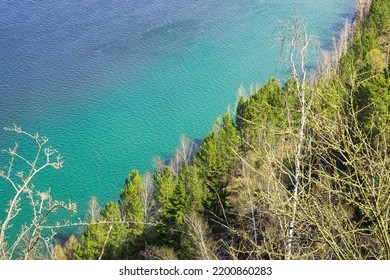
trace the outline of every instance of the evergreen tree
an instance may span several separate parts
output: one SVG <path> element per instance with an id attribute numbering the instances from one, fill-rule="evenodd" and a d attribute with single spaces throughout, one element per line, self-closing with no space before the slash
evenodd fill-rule
<path id="1" fill-rule="evenodd" d="M 358 120 L 364 130 L 374 136 L 384 129 L 388 125 L 389 121 L 390 99 L 390 94 L 389 90 L 390 86 L 390 81 L 382 74 L 373 76 L 359 84 L 359 86 L 355 92 L 354 105 L 356 109 Z"/>
<path id="2" fill-rule="evenodd" d="M 144 214 L 144 206 L 141 200 L 141 193 L 144 187 L 143 182 L 143 178 L 139 174 L 137 170 L 133 170 L 129 175 L 126 180 L 126 184 L 125 188 L 121 190 L 120 195 L 120 202 L 121 210 L 123 214 L 124 218 L 124 222 L 126 223 L 127 235 L 126 241 L 122 249 L 123 253 L 123 257 L 127 259 L 132 258 L 136 253 L 134 249 L 142 245 L 136 240 L 144 233 L 144 223 L 145 219 Z"/>
<path id="3" fill-rule="evenodd" d="M 106 244 L 104 249 L 104 253 L 102 256 L 103 259 L 113 259 L 111 260 L 121 259 L 123 254 L 123 248 L 127 238 L 128 232 L 127 226 L 124 222 L 122 216 L 121 210 L 119 204 L 115 202 L 109 202 L 106 206 L 104 210 L 102 215 L 104 220 L 106 224 L 102 224 L 103 231 L 105 234 L 103 235 L 105 239 L 104 240 L 103 245 Z"/>
<path id="4" fill-rule="evenodd" d="M 129 232 L 133 237 L 133 238 L 142 234 L 144 227 L 144 212 L 143 205 L 141 201 L 140 195 L 143 188 L 143 179 L 139 174 L 137 170 L 133 170 L 129 176 L 126 181 L 126 187 L 121 190 L 120 197 L 126 223 L 129 222 L 128 227 Z"/>
<path id="5" fill-rule="evenodd" d="M 90 260 L 97 259 L 120 259 L 122 254 L 121 248 L 126 240 L 127 232 L 126 226 L 123 222 L 119 204 L 114 202 L 109 202 L 102 212 L 102 214 L 96 223 L 91 223 L 88 227 L 86 232 L 81 236 L 81 245 L 77 247 L 74 253 L 74 259 L 80 259 Z"/>
<path id="6" fill-rule="evenodd" d="M 246 110 L 246 106 L 247 106 L 245 98 L 243 95 L 240 95 L 237 103 L 236 112 L 236 118 L 235 120 L 238 131 L 242 132 L 245 125 L 245 118 L 244 113 Z"/>
<path id="7" fill-rule="evenodd" d="M 219 218 L 224 219 L 225 215 L 226 203 L 228 194 L 226 188 L 234 173 L 234 165 L 239 143 L 237 130 L 234 125 L 230 115 L 226 114 L 223 118 L 220 127 L 219 135 L 214 131 L 207 135 L 203 144 L 196 156 L 195 161 L 196 166 L 199 168 L 199 173 L 205 184 L 208 190 L 208 197 L 206 203 L 207 209 Z"/>
<path id="8" fill-rule="evenodd" d="M 175 238 L 176 226 L 178 219 L 179 221 L 182 209 L 178 209 L 177 207 L 182 200 L 182 191 L 177 188 L 177 180 L 173 175 L 169 167 L 165 166 L 161 172 L 157 172 L 154 179 L 157 187 L 156 199 L 159 209 L 159 218 L 156 230 L 159 236 L 160 240 L 162 244 L 160 245 L 166 244 L 172 246 L 178 242 Z"/>
<path id="9" fill-rule="evenodd" d="M 196 211 L 202 211 L 203 207 L 203 204 L 205 196 L 205 191 L 201 182 L 198 176 L 198 168 L 195 166 L 189 167 L 187 163 L 181 169 L 178 176 L 178 184 L 183 190 L 184 202 L 183 200 L 184 206 L 184 212 L 188 213 Z"/>
<path id="10" fill-rule="evenodd" d="M 244 150 L 250 149 L 251 146 L 256 145 L 262 142 L 262 136 L 261 132 L 263 131 L 265 126 L 270 127 L 277 127 L 282 130 L 287 127 L 288 114 L 285 112 L 287 105 L 292 105 L 294 104 L 286 104 L 286 102 L 292 102 L 291 97 L 295 95 L 290 94 L 284 95 L 280 84 L 276 78 L 271 78 L 263 87 L 245 101 L 243 97 L 240 97 L 236 113 L 237 115 L 237 127 L 246 143 L 243 146 Z M 289 83 L 293 82 L 292 78 Z"/>

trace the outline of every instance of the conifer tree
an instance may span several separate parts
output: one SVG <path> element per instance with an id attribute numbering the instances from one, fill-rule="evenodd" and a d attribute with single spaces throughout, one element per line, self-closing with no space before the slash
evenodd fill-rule
<path id="1" fill-rule="evenodd" d="M 246 112 L 246 107 L 247 103 L 244 96 L 242 95 L 240 95 L 237 103 L 236 112 L 236 118 L 235 120 L 238 131 L 242 132 L 243 129 L 245 125 L 245 119 L 244 112 Z"/>
<path id="2" fill-rule="evenodd" d="M 205 196 L 205 191 L 201 182 L 198 176 L 198 168 L 195 166 L 189 167 L 187 163 L 181 169 L 178 176 L 178 183 L 184 191 L 184 212 L 189 213 L 195 211 L 201 211 L 203 208 L 203 203 Z"/>
<path id="3" fill-rule="evenodd" d="M 122 254 L 121 248 L 126 240 L 127 232 L 126 226 L 123 222 L 119 204 L 114 202 L 109 202 L 105 207 L 100 217 L 96 223 L 92 222 L 88 227 L 86 232 L 82 236 L 81 241 L 81 245 L 77 247 L 74 253 L 74 259 L 80 259 L 90 260 L 97 259 L 120 259 Z"/>
<path id="4" fill-rule="evenodd" d="M 173 246 L 177 242 L 175 239 L 175 226 L 178 220 L 180 214 L 180 210 L 176 208 L 180 202 L 182 198 L 180 197 L 182 192 L 177 187 L 177 180 L 173 175 L 169 167 L 165 166 L 161 172 L 157 172 L 155 176 L 155 182 L 157 189 L 156 195 L 156 199 L 159 209 L 160 207 L 159 220 L 156 229 L 162 243 Z"/>
<path id="5" fill-rule="evenodd" d="M 208 190 L 208 197 L 206 202 L 207 210 L 220 219 L 226 219 L 225 213 L 226 207 L 226 202 L 228 194 L 226 188 L 234 173 L 234 164 L 239 144 L 238 137 L 238 133 L 229 114 L 226 114 L 223 118 L 218 133 L 214 131 L 207 135 L 203 145 L 196 156 L 195 161 L 196 166 L 199 167 L 199 173 L 205 184 Z"/>
<path id="6" fill-rule="evenodd" d="M 129 222 L 127 226 L 128 228 L 129 234 L 135 237 L 142 234 L 144 227 L 144 211 L 143 206 L 140 195 L 143 188 L 143 179 L 139 174 L 137 170 L 133 170 L 126 181 L 126 187 L 122 190 L 120 194 L 121 204 L 123 209 L 125 221 Z"/>

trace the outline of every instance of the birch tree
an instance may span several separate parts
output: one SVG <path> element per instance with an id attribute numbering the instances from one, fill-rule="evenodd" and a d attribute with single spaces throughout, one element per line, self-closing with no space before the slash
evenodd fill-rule
<path id="1" fill-rule="evenodd" d="M 311 89 L 307 82 L 307 67 L 306 63 L 309 51 L 310 45 L 314 40 L 313 36 L 308 35 L 305 25 L 297 14 L 283 22 L 281 31 L 279 34 L 279 39 L 285 52 L 288 56 L 288 62 L 291 67 L 292 76 L 295 82 L 296 92 L 299 102 L 299 109 L 300 115 L 299 126 L 296 138 L 296 147 L 294 155 L 294 164 L 292 176 L 293 184 L 291 199 L 291 212 L 289 225 L 287 231 L 287 236 L 285 252 L 285 259 L 290 260 L 292 253 L 292 245 L 295 228 L 297 207 L 300 193 L 304 188 L 304 182 L 302 173 L 303 167 L 303 155 L 305 151 L 305 132 L 306 128 L 307 112 L 311 104 L 310 95 Z"/>

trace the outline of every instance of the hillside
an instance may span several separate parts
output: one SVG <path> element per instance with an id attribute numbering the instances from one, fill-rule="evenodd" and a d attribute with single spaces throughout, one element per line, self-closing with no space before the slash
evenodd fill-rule
<path id="1" fill-rule="evenodd" d="M 347 41 L 347 48 L 339 52 L 340 62 L 312 77 L 306 67 L 305 60 L 311 41 L 298 17 L 286 20 L 287 29 L 280 32 L 292 76 L 283 86 L 277 78 L 271 78 L 264 86 L 248 95 L 242 93 L 237 103 L 236 111 L 227 113 L 221 117 L 199 147 L 184 137 L 173 158 L 168 163 L 158 162 L 152 173 L 141 176 L 138 171 L 132 171 L 119 195 L 119 201 L 108 203 L 98 216 L 90 216 L 90 222 L 78 245 L 55 245 L 54 254 L 66 257 L 65 250 L 71 251 L 74 259 L 298 259 L 390 259 L 390 154 L 389 137 L 390 82 L 389 77 L 390 5 L 388 0 L 373 0 L 370 11 L 361 12 L 353 26 L 353 35 Z"/>

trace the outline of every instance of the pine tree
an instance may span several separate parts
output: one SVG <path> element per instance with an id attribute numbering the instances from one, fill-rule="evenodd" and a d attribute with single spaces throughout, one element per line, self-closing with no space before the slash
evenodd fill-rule
<path id="1" fill-rule="evenodd" d="M 184 192 L 184 212 L 189 213 L 195 211 L 202 211 L 203 207 L 203 203 L 205 196 L 205 191 L 201 182 L 198 176 L 198 168 L 195 166 L 189 167 L 187 163 L 181 169 L 178 176 L 178 185 L 182 185 L 179 187 L 182 188 Z"/>
<path id="2" fill-rule="evenodd" d="M 162 246 L 166 244 L 172 246 L 177 242 L 174 237 L 175 235 L 175 226 L 177 221 L 178 211 L 175 207 L 178 202 L 181 198 L 179 196 L 181 192 L 176 188 L 177 184 L 177 180 L 173 175 L 169 167 L 165 166 L 161 172 L 157 172 L 154 179 L 157 187 L 156 198 L 157 203 L 159 208 L 159 219 L 156 230 L 159 236 Z"/>
<path id="3" fill-rule="evenodd" d="M 123 220 L 121 211 L 119 203 L 113 202 L 109 202 L 106 206 L 103 212 L 102 216 L 106 224 L 103 224 L 102 226 L 104 234 L 104 242 L 102 243 L 103 247 L 100 253 L 103 259 L 113 259 L 111 260 L 121 259 L 123 254 L 124 245 L 127 239 L 128 234 L 128 230 L 126 225 Z"/>
<path id="4" fill-rule="evenodd" d="M 237 103 L 236 112 L 236 118 L 235 120 L 238 131 L 242 132 L 244 127 L 245 127 L 245 118 L 244 113 L 246 110 L 247 103 L 245 97 L 242 95 L 240 95 Z"/>
<path id="5" fill-rule="evenodd" d="M 122 254 L 121 248 L 126 240 L 127 232 L 126 226 L 123 222 L 119 204 L 114 202 L 108 202 L 97 222 L 92 222 L 88 227 L 86 231 L 81 238 L 81 245 L 77 247 L 74 253 L 74 258 L 77 259 L 91 260 L 95 259 L 120 259 Z"/>
<path id="6" fill-rule="evenodd" d="M 218 133 L 214 131 L 207 135 L 203 144 L 196 156 L 195 160 L 195 164 L 199 169 L 199 174 L 208 190 L 208 197 L 206 202 L 207 210 L 221 219 L 225 219 L 226 204 L 228 193 L 226 188 L 234 174 L 234 165 L 236 156 L 238 151 L 239 143 L 238 133 L 229 114 L 226 114 L 222 119 Z"/>
<path id="7" fill-rule="evenodd" d="M 129 234 L 132 235 L 132 239 L 142 234 L 144 227 L 144 212 L 143 205 L 141 201 L 140 195 L 143 188 L 143 179 L 139 174 L 137 170 L 133 170 L 129 176 L 126 181 L 126 188 L 122 189 L 120 194 L 121 204 L 123 209 L 125 220 L 129 224 L 127 225 L 129 232 Z"/>

